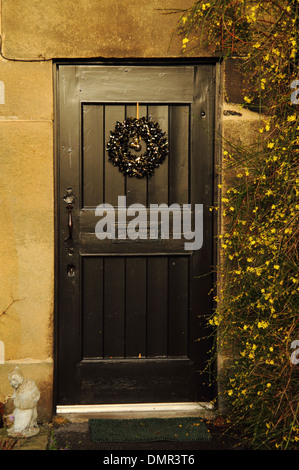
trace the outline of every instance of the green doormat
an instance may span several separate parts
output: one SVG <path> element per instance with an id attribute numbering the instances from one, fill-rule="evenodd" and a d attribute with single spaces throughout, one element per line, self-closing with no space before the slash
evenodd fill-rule
<path id="1" fill-rule="evenodd" d="M 141 442 L 164 441 L 206 441 L 211 440 L 211 436 L 204 423 L 200 419 L 194 418 L 171 418 L 167 419 L 159 418 L 148 418 L 144 419 L 89 419 L 89 428 L 93 442 Z"/>

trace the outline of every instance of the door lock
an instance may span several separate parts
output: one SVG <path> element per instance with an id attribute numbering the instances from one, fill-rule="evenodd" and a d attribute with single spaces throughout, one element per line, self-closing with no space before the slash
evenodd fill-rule
<path id="1" fill-rule="evenodd" d="M 75 275 L 75 266 L 71 265 L 68 265 L 67 268 L 67 276 L 70 277 L 74 277 Z"/>

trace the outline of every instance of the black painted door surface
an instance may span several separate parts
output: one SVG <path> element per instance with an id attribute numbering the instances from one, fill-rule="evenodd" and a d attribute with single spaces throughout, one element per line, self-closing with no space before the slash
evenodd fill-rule
<path id="1" fill-rule="evenodd" d="M 213 252 L 213 221 L 210 209 L 213 199 L 214 65 L 191 66 L 131 65 L 126 66 L 78 65 L 59 65 L 58 69 L 57 196 L 57 263 L 58 267 L 57 312 L 57 405 L 88 404 L 207 401 L 211 399 L 211 391 L 202 372 L 209 356 L 210 340 L 197 340 L 207 335 L 205 318 L 211 311 L 211 299 Z M 131 239 L 107 238 L 100 241 L 95 234 L 96 223 L 101 219 L 95 212 L 98 205 L 105 203 L 113 207 L 118 215 L 118 196 L 126 196 L 126 207 L 140 203 L 149 211 L 151 204 L 191 204 L 193 220 L 195 204 L 203 204 L 203 246 L 196 250 L 184 249 L 186 240 L 182 237 Z M 152 177 L 141 179 L 126 176 L 108 160 L 106 145 L 117 121 L 121 122 L 128 117 L 136 117 L 138 102 L 140 115 L 158 122 L 169 142 L 169 155 Z M 119 230 L 115 217 L 115 234 Z"/>

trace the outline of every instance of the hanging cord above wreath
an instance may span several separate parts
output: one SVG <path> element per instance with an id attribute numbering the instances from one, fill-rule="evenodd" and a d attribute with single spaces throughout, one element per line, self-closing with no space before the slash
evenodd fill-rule
<path id="1" fill-rule="evenodd" d="M 169 153 L 168 146 L 168 142 L 164 132 L 160 128 L 159 123 L 151 121 L 144 117 L 139 118 L 139 104 L 137 101 L 137 109 L 136 118 L 127 118 L 122 122 L 117 121 L 114 131 L 110 131 L 110 139 L 107 144 L 108 157 L 112 164 L 119 167 L 119 169 L 122 173 L 131 177 L 135 176 L 138 178 L 150 177 L 153 175 L 155 168 L 159 167 L 165 160 Z M 142 152 L 143 147 L 142 142 L 144 142 L 146 149 Z"/>

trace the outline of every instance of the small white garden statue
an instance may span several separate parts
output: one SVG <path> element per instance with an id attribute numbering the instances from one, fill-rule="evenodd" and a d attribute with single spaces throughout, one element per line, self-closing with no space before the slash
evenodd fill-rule
<path id="1" fill-rule="evenodd" d="M 14 389 L 12 397 L 14 401 L 13 422 L 13 426 L 8 429 L 7 433 L 9 437 L 25 438 L 33 436 L 38 434 L 40 430 L 37 424 L 37 403 L 40 397 L 40 393 L 34 380 L 30 379 L 25 379 L 20 369 L 17 366 L 8 377 L 11 385 Z"/>

